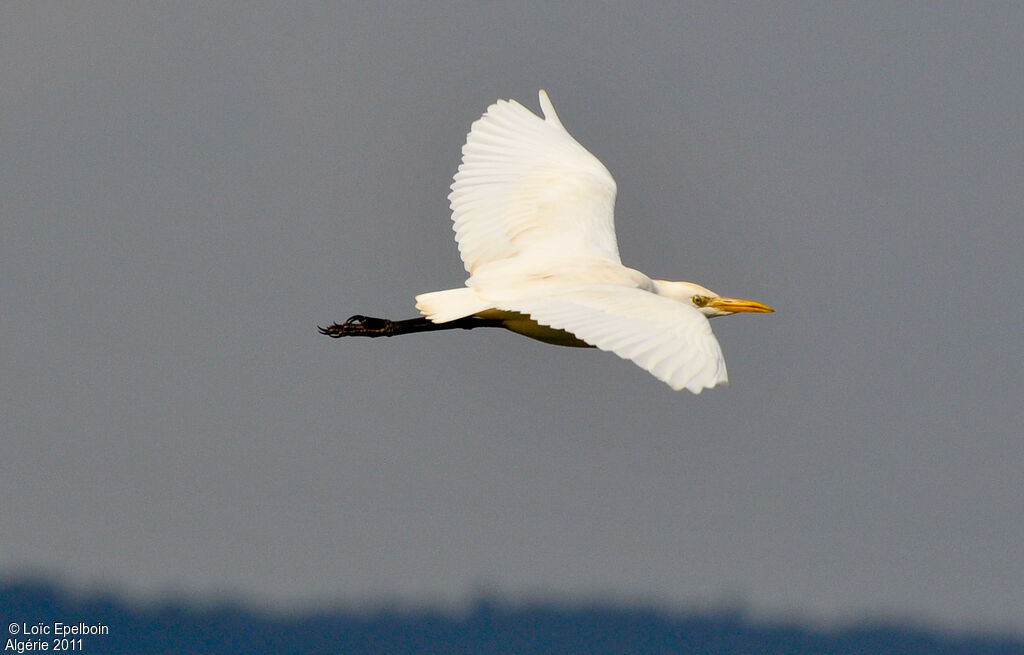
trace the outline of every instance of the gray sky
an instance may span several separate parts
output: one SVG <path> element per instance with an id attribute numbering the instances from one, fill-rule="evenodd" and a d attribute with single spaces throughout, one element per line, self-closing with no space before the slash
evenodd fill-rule
<path id="1" fill-rule="evenodd" d="M 741 601 L 755 611 L 828 619 L 877 614 L 1024 630 L 1024 413 L 1022 409 L 1024 141 L 1024 5 L 1016 3 L 562 3 L 535 9 L 489 3 L 173 4 L 11 3 L 0 10 L 0 439 L 0 572 L 35 570 L 139 593 L 237 594 L 261 602 L 385 599 L 455 601 L 483 588 L 509 594 L 636 598 L 686 605 Z M 464 278 L 450 228 L 446 196 L 468 126 L 498 97 L 515 97 L 535 110 L 543 86 L 571 132 L 606 164 L 618 181 L 617 225 L 623 261 L 653 276 L 696 281 L 719 292 L 771 303 L 778 313 L 715 320 L 734 385 L 695 396 L 675 391 L 610 353 L 553 348 L 509 333 L 481 331 L 337 342 L 318 335 L 314 327 L 355 313 L 411 318 L 415 293 L 460 285 Z"/>

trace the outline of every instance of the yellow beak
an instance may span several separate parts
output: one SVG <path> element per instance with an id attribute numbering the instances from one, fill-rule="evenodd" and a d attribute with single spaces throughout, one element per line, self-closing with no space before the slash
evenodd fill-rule
<path id="1" fill-rule="evenodd" d="M 752 300 L 724 297 L 715 297 L 708 301 L 707 306 L 723 312 L 740 313 L 772 313 L 775 311 L 771 307 Z"/>

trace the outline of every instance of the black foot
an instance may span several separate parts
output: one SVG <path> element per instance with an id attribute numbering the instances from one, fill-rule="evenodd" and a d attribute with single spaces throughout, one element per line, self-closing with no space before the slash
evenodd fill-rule
<path id="1" fill-rule="evenodd" d="M 335 323 L 326 328 L 318 326 L 319 332 L 332 338 L 338 338 L 346 336 L 364 336 L 368 337 L 391 336 L 394 332 L 394 324 L 391 320 L 358 315 L 350 316 L 343 324 Z"/>

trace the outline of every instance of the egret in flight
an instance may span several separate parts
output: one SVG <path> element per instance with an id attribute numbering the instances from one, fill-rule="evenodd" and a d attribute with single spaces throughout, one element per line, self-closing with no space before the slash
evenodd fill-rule
<path id="1" fill-rule="evenodd" d="M 722 296 L 696 283 L 653 279 L 621 263 L 612 219 L 617 186 L 605 166 L 567 132 L 545 92 L 538 92 L 543 119 L 514 100 L 498 100 L 471 127 L 449 197 L 456 240 L 468 277 L 464 287 L 419 294 L 415 304 L 423 318 L 395 321 L 357 315 L 319 331 L 331 337 L 358 336 L 376 337 L 437 330 L 500 327 L 552 345 L 598 348 L 631 360 L 676 391 L 685 388 L 694 393 L 728 382 L 725 360 L 707 319 L 741 312 L 770 313 L 773 309 L 759 302 Z"/>

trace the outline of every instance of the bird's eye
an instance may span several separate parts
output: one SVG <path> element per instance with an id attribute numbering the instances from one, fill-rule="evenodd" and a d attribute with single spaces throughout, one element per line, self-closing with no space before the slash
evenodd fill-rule
<path id="1" fill-rule="evenodd" d="M 709 298 L 704 296 L 698 295 L 693 295 L 692 300 L 693 304 L 698 307 L 703 307 L 709 302 Z"/>

